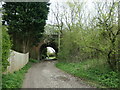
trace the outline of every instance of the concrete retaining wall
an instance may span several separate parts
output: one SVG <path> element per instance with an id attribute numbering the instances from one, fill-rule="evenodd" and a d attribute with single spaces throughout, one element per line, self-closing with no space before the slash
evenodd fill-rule
<path id="1" fill-rule="evenodd" d="M 5 73 L 17 71 L 18 70 L 25 66 L 28 62 L 29 60 L 29 53 L 27 53 L 25 54 L 14 51 L 11 51 L 10 57 L 9 57 L 8 61 L 10 62 L 10 66 L 7 67 L 7 72 Z"/>

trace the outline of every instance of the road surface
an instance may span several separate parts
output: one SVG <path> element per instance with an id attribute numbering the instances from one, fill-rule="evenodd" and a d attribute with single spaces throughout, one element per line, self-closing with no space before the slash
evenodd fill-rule
<path id="1" fill-rule="evenodd" d="M 78 78 L 68 74 L 68 73 L 65 72 L 55 67 L 55 65 L 56 61 L 46 61 L 39 63 L 35 64 L 30 68 L 26 74 L 23 84 L 22 88 L 91 88 L 91 86 L 87 85 L 85 82 Z"/>

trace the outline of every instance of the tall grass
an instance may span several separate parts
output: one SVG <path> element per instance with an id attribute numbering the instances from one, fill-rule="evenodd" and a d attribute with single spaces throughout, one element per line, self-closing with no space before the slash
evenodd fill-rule
<path id="1" fill-rule="evenodd" d="M 110 68 L 109 70 L 109 66 L 106 64 L 106 60 L 101 59 L 97 60 L 99 59 L 90 59 L 92 60 L 88 60 L 77 63 L 65 63 L 59 62 L 55 65 L 59 68 L 73 75 L 84 79 L 87 80 L 94 82 L 99 85 L 96 86 L 98 87 L 102 87 L 117 88 L 118 86 L 118 85 L 120 82 L 118 78 L 118 73 L 113 71 Z"/>

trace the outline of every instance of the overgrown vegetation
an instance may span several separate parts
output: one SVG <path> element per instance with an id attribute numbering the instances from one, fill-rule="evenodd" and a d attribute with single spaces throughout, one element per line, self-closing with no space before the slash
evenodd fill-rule
<path id="1" fill-rule="evenodd" d="M 3 90 L 5 88 L 21 88 L 22 86 L 23 80 L 25 76 L 25 74 L 31 66 L 31 64 L 29 63 L 27 64 L 26 64 L 23 68 L 18 71 L 16 71 L 13 73 L 9 73 L 4 75 L 3 73 L 2 78 L 2 86 Z"/>
<path id="2" fill-rule="evenodd" d="M 70 25 L 70 23 L 66 23 L 69 24 L 69 28 L 65 28 L 62 32 L 61 45 L 59 55 L 60 60 L 63 60 L 67 62 L 69 61 L 76 62 L 81 61 L 86 59 L 97 58 L 101 57 L 107 59 L 107 62 L 106 62 L 112 70 L 116 71 L 120 70 L 118 69 L 119 67 L 118 56 L 119 56 L 118 52 L 119 48 L 118 49 L 119 44 L 118 43 L 119 39 L 118 38 L 120 30 L 118 28 L 118 17 L 116 13 L 118 3 L 114 2 L 111 3 L 107 2 L 96 3 L 96 14 L 93 18 L 87 19 L 85 19 L 89 21 L 87 22 L 83 22 L 85 18 L 82 18 L 83 15 L 81 13 L 79 20 L 77 19 L 76 23 L 72 22 Z M 82 6 L 80 7 L 75 4 L 77 2 L 71 3 L 73 2 L 69 2 L 68 6 L 69 6 L 71 13 L 75 14 L 69 19 L 76 19 L 78 14 L 83 12 L 82 11 L 83 7 Z M 73 12 L 71 11 L 76 9 L 81 9 L 81 11 L 73 11 Z M 81 4 L 79 1 L 80 5 L 82 5 L 84 4 Z M 87 24 L 88 22 L 88 26 Z"/>
<path id="3" fill-rule="evenodd" d="M 60 39 L 59 45 L 60 47 L 58 55 L 59 61 L 60 62 L 56 65 L 60 68 L 68 72 L 77 76 L 85 78 L 96 81 L 102 85 L 104 85 L 108 87 L 118 87 L 120 82 L 119 83 L 120 61 L 120 47 L 119 49 L 120 43 L 119 39 L 120 35 L 120 28 L 118 24 L 118 12 L 117 14 L 118 6 L 118 2 L 113 1 L 109 2 L 105 1 L 106 2 L 94 2 L 93 7 L 94 5 L 94 11 L 92 11 L 88 14 L 84 13 L 87 8 L 85 8 L 85 3 L 73 1 L 74 2 L 67 2 L 66 8 L 61 6 L 64 12 L 55 14 L 55 17 L 60 16 L 55 20 L 58 21 L 58 25 L 62 28 L 58 28 L 59 31 L 63 31 L 60 34 L 61 38 Z M 90 65 L 87 69 L 82 68 L 84 67 L 89 66 Z M 103 63 L 99 65 L 100 64 L 99 60 Z M 103 67 L 101 69 L 101 66 L 105 66 Z M 91 14 L 94 12 L 94 15 Z M 66 26 L 61 26 L 61 25 L 65 25 Z M 94 61 L 94 64 L 91 63 Z M 94 67 L 92 67 L 93 64 Z M 69 11 L 70 13 L 67 12 Z"/>
<path id="4" fill-rule="evenodd" d="M 75 76 L 80 77 L 80 78 L 90 82 L 92 81 L 92 85 L 99 88 L 107 87 L 112 88 L 117 88 L 120 82 L 118 76 L 119 78 L 119 74 L 111 70 L 108 65 L 107 66 L 104 60 L 91 59 L 91 60 L 84 61 L 77 63 L 57 63 L 56 66 L 61 69 Z M 100 64 L 96 64 L 96 62 L 98 63 Z"/>
<path id="5" fill-rule="evenodd" d="M 4 72 L 9 64 L 8 60 L 9 54 L 10 56 L 11 43 L 10 38 L 7 32 L 7 30 L 5 26 L 2 26 L 2 72 Z"/>
<path id="6" fill-rule="evenodd" d="M 89 11 L 90 10 L 86 10 L 84 2 L 77 2 L 73 0 L 73 2 L 68 1 L 66 5 L 60 6 L 57 3 L 54 11 L 53 9 L 53 15 L 54 15 L 56 20 L 54 25 L 48 25 L 48 28 L 55 29 L 52 31 L 47 33 L 51 33 L 56 32 L 58 35 L 58 48 L 59 52 L 58 54 L 59 62 L 56 66 L 76 76 L 94 81 L 104 86 L 108 87 L 117 88 L 120 84 L 119 78 L 120 68 L 120 24 L 117 11 L 118 9 L 118 2 L 113 1 L 109 2 L 105 1 L 106 2 L 94 2 L 94 8 L 91 12 L 87 12 L 90 14 L 86 14 L 85 11 Z M 12 38 L 14 43 L 13 42 L 14 49 L 15 49 L 22 52 L 28 52 L 33 43 L 35 44 L 35 43 L 39 42 L 39 39 L 44 31 L 45 21 L 47 18 L 48 10 L 49 10 L 48 6 L 49 6 L 48 2 L 44 3 L 21 3 L 10 3 L 8 2 L 3 5 L 3 8 L 6 10 L 3 14 L 3 23 L 4 25 L 6 21 L 7 22 L 9 33 L 10 34 Z M 3 87 L 7 88 L 16 87 L 14 88 L 19 88 L 20 86 L 21 80 L 23 76 L 22 76 L 26 70 L 22 69 L 21 71 L 16 72 L 13 74 L 3 75 L 4 82 Z M 9 39 L 7 34 L 4 35 L 4 29 L 3 33 L 4 39 L 3 37 L 3 42 L 5 45 L 3 48 L 5 52 L 3 52 L 3 70 L 5 69 L 8 64 L 7 57 L 8 59 L 9 54 L 10 44 Z M 43 58 L 47 57 L 46 56 L 46 51 L 45 49 L 40 52 L 45 53 L 42 57 Z M 32 59 L 29 61 L 34 62 L 38 62 Z M 59 7 L 61 7 L 63 10 L 60 11 Z M 38 6 L 38 8 L 33 8 L 34 6 Z M 9 78 L 13 78 L 11 79 L 9 81 Z M 4 41 L 4 40 L 8 40 L 9 41 Z M 18 44 L 18 43 L 22 43 L 23 44 Z M 21 45 L 20 47 L 17 45 Z M 63 11 L 62 13 L 60 12 Z M 5 43 L 8 42 L 7 44 Z"/>

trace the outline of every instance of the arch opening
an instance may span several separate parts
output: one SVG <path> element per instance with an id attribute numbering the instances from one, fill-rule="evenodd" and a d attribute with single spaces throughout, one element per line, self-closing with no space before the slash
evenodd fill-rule
<path id="1" fill-rule="evenodd" d="M 56 59 L 56 51 L 51 47 L 46 47 L 47 49 L 47 55 L 46 59 L 51 60 L 52 59 Z"/>
<path id="2" fill-rule="evenodd" d="M 39 52 L 40 61 L 41 60 L 57 60 L 57 55 L 58 51 L 57 46 L 53 43 L 50 44 L 46 43 L 48 44 L 44 44 L 40 47 Z"/>

